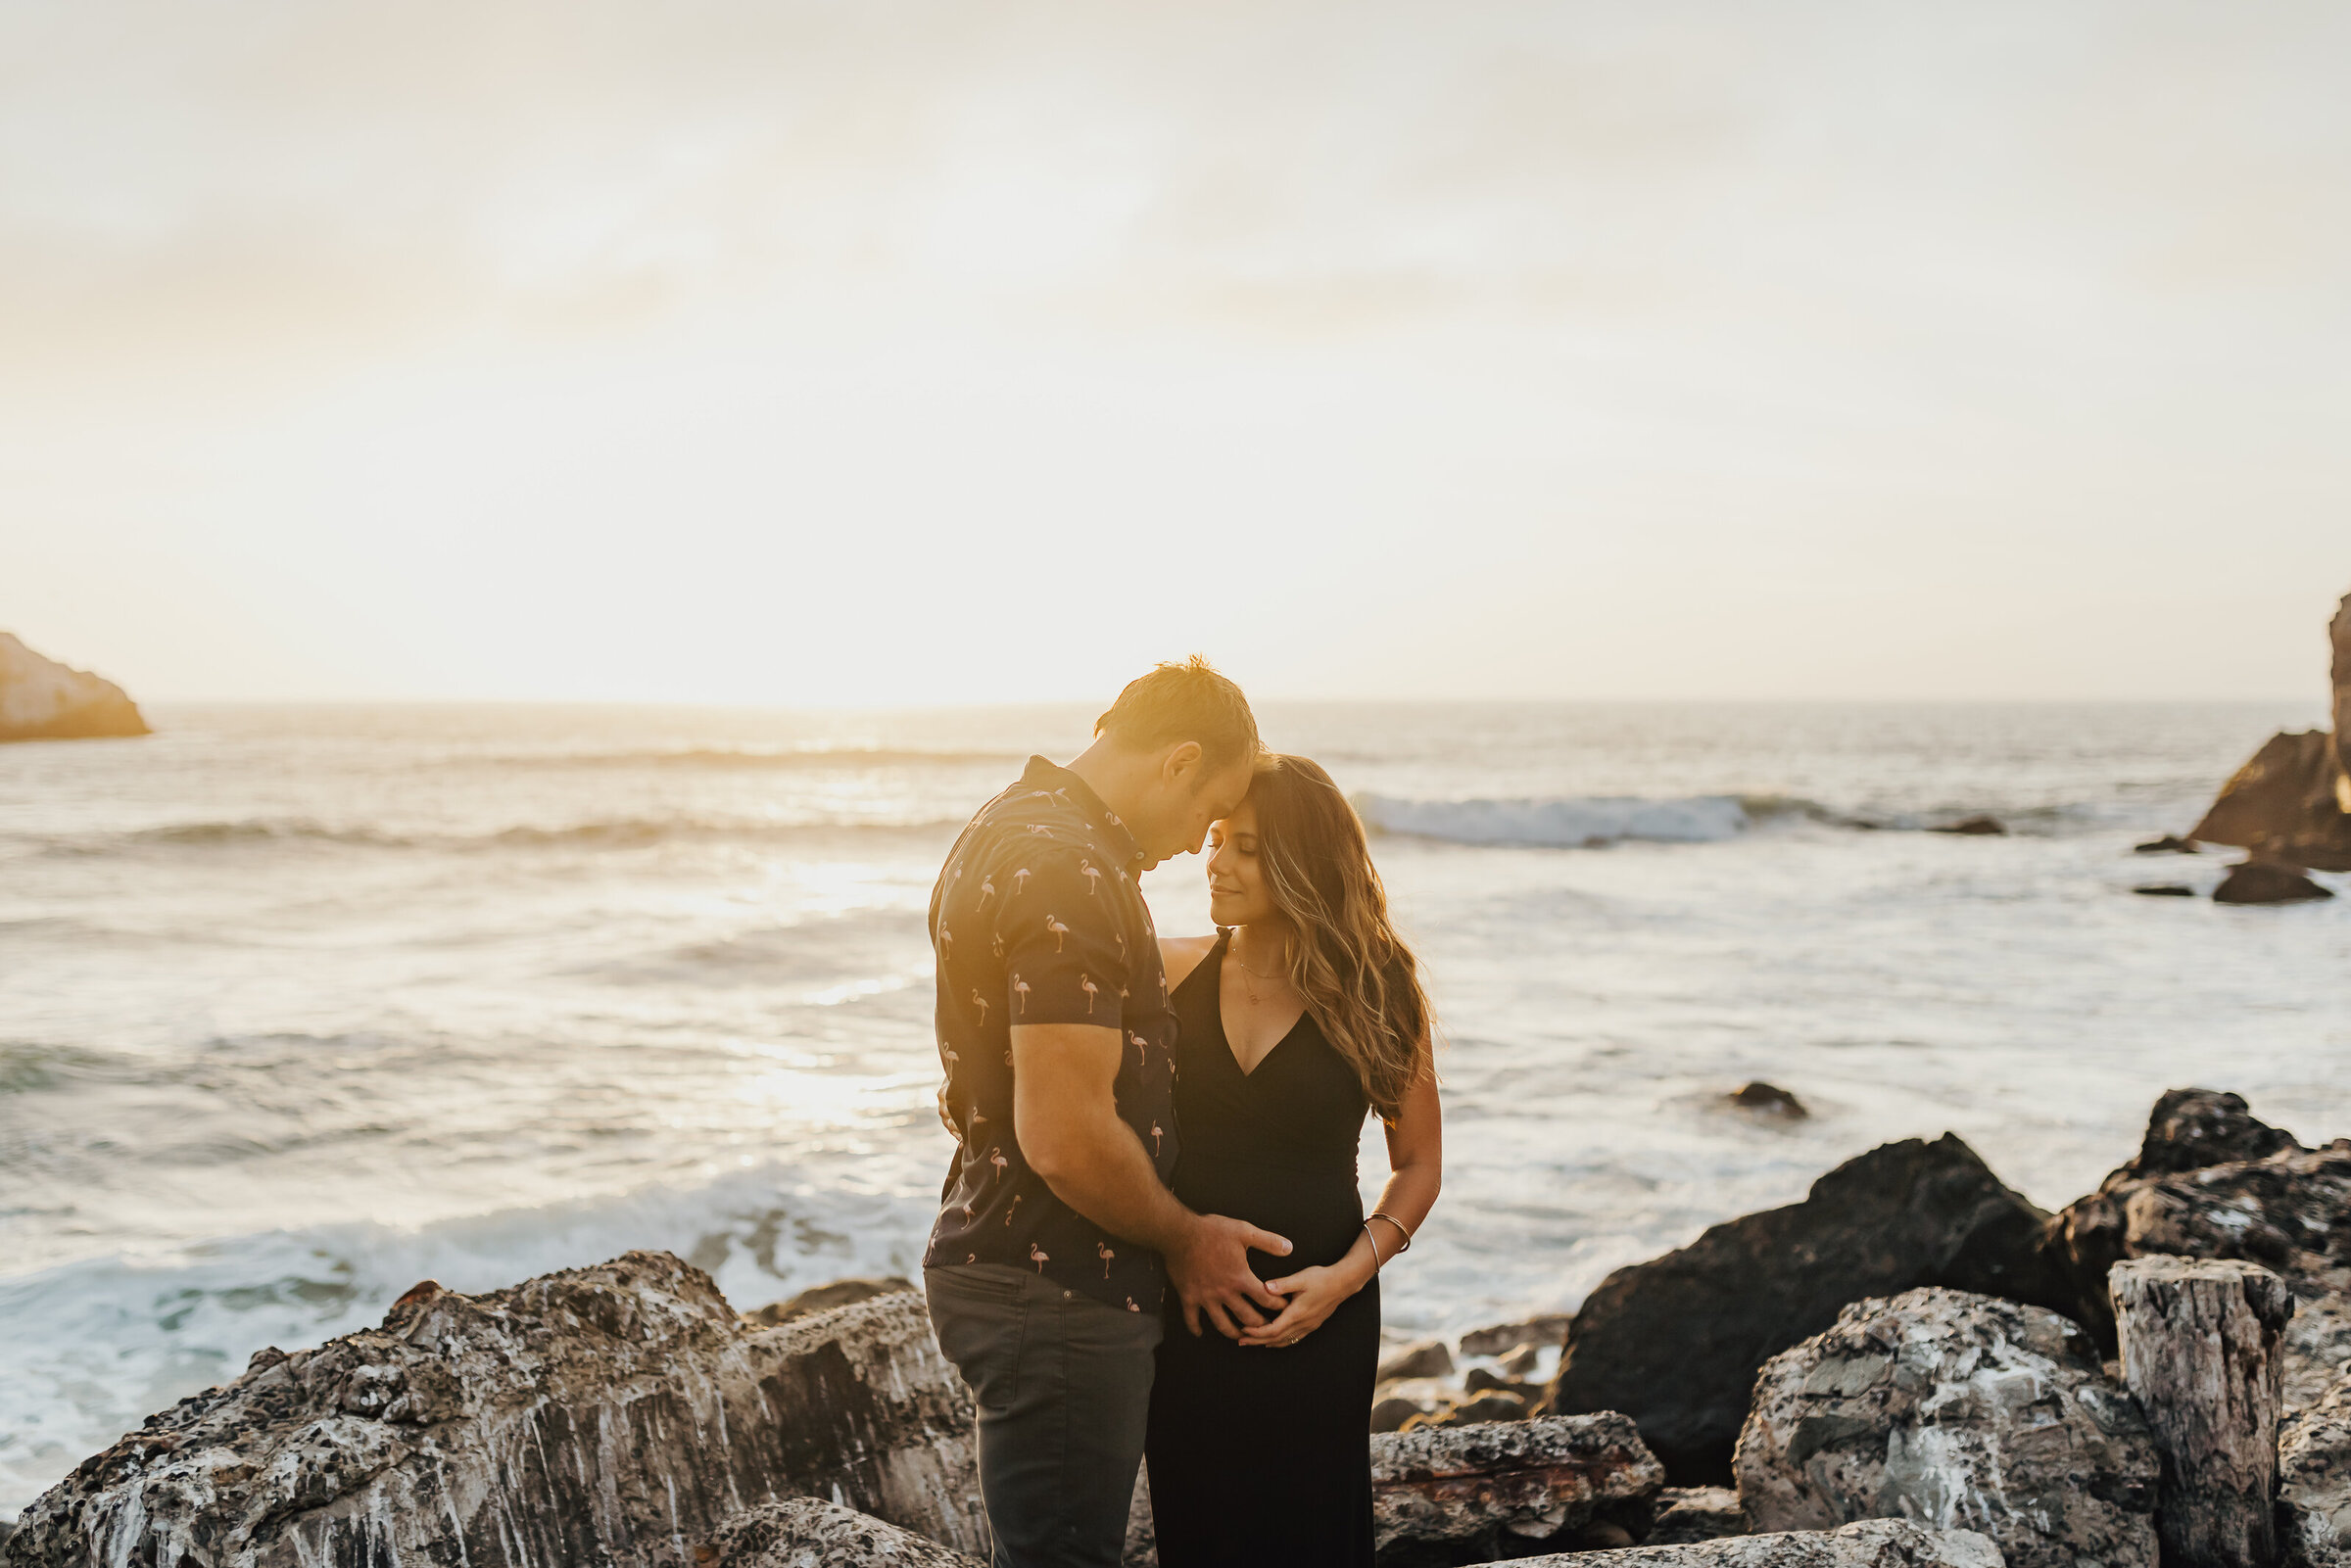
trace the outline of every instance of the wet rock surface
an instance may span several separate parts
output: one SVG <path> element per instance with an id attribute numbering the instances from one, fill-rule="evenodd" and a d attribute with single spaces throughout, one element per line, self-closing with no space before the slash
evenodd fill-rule
<path id="1" fill-rule="evenodd" d="M 667 1254 L 635 1253 L 475 1298 L 420 1286 L 398 1303 L 381 1325 L 292 1355 L 264 1351 L 236 1381 L 183 1401 L 85 1463 L 25 1510 L 0 1560 L 16 1568 L 99 1562 L 210 1563 L 214 1568 L 409 1561 L 514 1565 L 677 1564 L 728 1515 L 790 1496 L 823 1495 L 962 1550 L 982 1545 L 967 1394 L 937 1351 L 919 1296 L 895 1294 L 769 1329 L 745 1325 L 703 1272 Z"/>
<path id="2" fill-rule="evenodd" d="M 952 1551 L 919 1535 L 831 1501 L 801 1497 L 768 1503 L 733 1516 L 691 1554 L 692 1568 L 985 1568 L 983 1558 Z"/>
<path id="3" fill-rule="evenodd" d="M 2288 1409 L 2280 1423 L 2279 1453 L 2280 1493 L 2278 1514 L 2282 1561 L 2289 1568 L 2351 1568 L 2351 1370 L 2304 1407 Z"/>
<path id="4" fill-rule="evenodd" d="M 1624 1550 L 1540 1556 L 1526 1559 L 1519 1568 L 2004 1568 L 2001 1553 L 1991 1541 L 1975 1532 L 1929 1530 L 1905 1520 L 1872 1520 L 1832 1531 L 1753 1535 L 1682 1544 L 1658 1544 Z"/>
<path id="5" fill-rule="evenodd" d="M 13 634 L 0 632 L 0 741 L 138 736 L 152 733 L 137 707 L 120 687 L 94 674 L 74 669 L 34 652 Z"/>
<path id="6" fill-rule="evenodd" d="M 1819 1530 L 1859 1519 L 1902 1517 L 1934 1528 L 1977 1530 L 1995 1542 L 2011 1568 L 2068 1568 L 2092 1559 L 2108 1568 L 2155 1568 L 2158 1451 L 2135 1400 L 2106 1374 L 2088 1334 L 2055 1311 L 1949 1290 L 1925 1289 L 1847 1307 L 1833 1329 L 1771 1360 L 1761 1375 L 1737 1458 L 1740 1498 L 1756 1531 Z"/>
<path id="7" fill-rule="evenodd" d="M 1932 1284 L 2044 1303 L 2066 1299 L 2066 1283 L 2041 1257 L 2043 1212 L 2003 1185 L 1961 1139 L 1948 1135 L 1932 1143 L 1912 1139 L 1880 1147 L 1820 1177 L 1803 1203 L 1716 1224 L 1689 1247 L 1607 1276 L 1576 1316 L 1544 1413 L 1620 1410 L 1631 1415 L 1677 1484 L 1719 1484 L 1731 1480 L 1731 1453 L 1747 1414 L 1756 1372 L 1767 1358 L 1829 1327 L 1848 1303 Z"/>
<path id="8" fill-rule="evenodd" d="M 1370 1438 L 1375 1544 L 1382 1568 L 1416 1568 L 1420 1565 L 1480 1563 L 1519 1555 L 1620 1514 L 1646 1526 L 1647 1503 L 1663 1485 L 1664 1472 L 1628 1418 L 1611 1413 L 1531 1421 L 1437 1428 Z"/>

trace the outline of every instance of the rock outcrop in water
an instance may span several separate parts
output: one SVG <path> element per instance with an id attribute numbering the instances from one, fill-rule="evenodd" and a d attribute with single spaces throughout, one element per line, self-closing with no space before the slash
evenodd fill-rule
<path id="1" fill-rule="evenodd" d="M 1771 1359 L 1761 1374 L 1736 1459 L 1740 1497 L 1751 1526 L 1762 1531 L 1820 1530 L 1866 1518 L 1904 1517 L 1933 1528 L 1980 1531 L 1997 1544 L 2010 1568 L 2068 1568 L 2090 1560 L 2112 1568 L 2154 1568 L 2157 1558 L 2156 1504 L 2160 1455 L 2135 1400 L 2105 1372 L 2088 1334 L 2057 1312 L 1950 1290 L 1926 1289 L 1847 1307 L 1833 1328 Z"/>
<path id="2" fill-rule="evenodd" d="M 37 654 L 12 634 L 0 632 L 0 741 L 135 736 L 151 734 L 140 712 L 121 688 L 91 673 L 74 669 Z"/>
<path id="3" fill-rule="evenodd" d="M 982 1549 L 969 1397 L 936 1347 L 920 1297 L 898 1293 L 767 1329 L 745 1324 L 702 1272 L 666 1254 L 634 1253 L 474 1299 L 421 1285 L 394 1307 L 381 1325 L 292 1355 L 264 1351 L 235 1382 L 184 1400 L 83 1464 L 25 1511 L 0 1561 L 18 1568 L 130 1562 L 250 1568 L 422 1562 L 562 1568 L 591 1563 L 673 1568 L 731 1514 L 792 1496 L 826 1496 L 960 1551 Z"/>
<path id="4" fill-rule="evenodd" d="M 2263 745 L 2231 779 L 2188 837 L 2192 840 L 2247 848 L 2256 860 L 2329 871 L 2351 871 L 2351 595 L 2345 595 L 2330 625 L 2333 732 L 2279 733 Z"/>
<path id="5" fill-rule="evenodd" d="M 1933 1284 L 2046 1304 L 2064 1285 L 2045 1267 L 2039 1248 L 2045 1213 L 2003 1185 L 1961 1139 L 1948 1135 L 1933 1143 L 1913 1139 L 1880 1147 L 1821 1176 L 1802 1203 L 1714 1225 L 1687 1248 L 1608 1275 L 1575 1317 L 1545 1407 L 1557 1413 L 1618 1409 L 1631 1417 L 1679 1484 L 1726 1483 L 1757 1371 L 1768 1358 L 1830 1326 L 1849 1303 Z"/>

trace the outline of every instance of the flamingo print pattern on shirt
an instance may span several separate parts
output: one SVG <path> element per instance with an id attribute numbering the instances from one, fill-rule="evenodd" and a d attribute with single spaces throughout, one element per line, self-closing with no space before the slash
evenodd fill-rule
<path id="1" fill-rule="evenodd" d="M 1025 1161 L 1012 1114 L 1016 1068 L 1011 1032 L 1024 1025 L 1076 1024 L 1109 1028 L 1118 1047 L 1114 1098 L 1118 1114 L 1152 1155 L 1163 1181 L 1172 1176 L 1179 1147 L 1172 1102 L 1175 1027 L 1148 910 L 1135 883 L 1144 864 L 1131 836 L 1076 775 L 1034 758 L 1019 784 L 983 807 L 951 850 L 934 890 L 930 917 L 936 965 L 941 1115 L 956 1147 L 925 1265 L 947 1266 L 973 1261 L 1026 1266 L 1117 1309 L 1156 1310 L 1165 1274 L 1158 1255 L 1101 1230 L 1057 1199 Z"/>

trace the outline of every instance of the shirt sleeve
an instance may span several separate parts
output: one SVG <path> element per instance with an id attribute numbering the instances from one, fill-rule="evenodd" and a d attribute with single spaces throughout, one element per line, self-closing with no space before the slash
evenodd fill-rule
<path id="1" fill-rule="evenodd" d="M 1092 1023 L 1116 1029 L 1122 1025 L 1124 996 L 1130 968 L 1129 941 L 1114 877 L 1089 855 L 1059 845 L 1044 845 L 1018 861 L 1009 875 L 1010 888 L 995 925 L 1005 952 L 1007 1018 L 1011 1024 Z"/>

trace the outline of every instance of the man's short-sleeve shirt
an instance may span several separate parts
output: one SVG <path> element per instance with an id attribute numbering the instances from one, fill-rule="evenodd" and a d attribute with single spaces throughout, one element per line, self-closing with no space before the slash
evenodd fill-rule
<path id="1" fill-rule="evenodd" d="M 936 1031 L 945 1077 L 941 1108 L 959 1143 L 924 1264 L 1009 1263 L 1118 1307 L 1146 1313 L 1159 1310 L 1165 1271 L 1159 1255 L 1103 1230 L 1062 1203 L 1028 1165 L 1014 1133 L 1011 1027 L 1017 1024 L 1093 1023 L 1120 1030 L 1121 1061 L 1114 1086 L 1118 1113 L 1149 1152 L 1163 1183 L 1171 1177 L 1177 1154 L 1172 1095 L 1176 1026 L 1151 919 L 1136 882 L 1144 860 L 1130 833 L 1077 775 L 1035 756 L 1020 780 L 980 811 L 952 849 L 933 894 L 930 921 L 937 987 Z"/>

